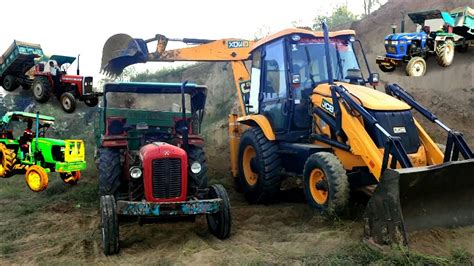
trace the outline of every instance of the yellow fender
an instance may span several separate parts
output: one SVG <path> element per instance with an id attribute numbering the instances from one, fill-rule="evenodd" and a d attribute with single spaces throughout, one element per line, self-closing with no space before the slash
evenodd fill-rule
<path id="1" fill-rule="evenodd" d="M 240 123 L 250 126 L 257 126 L 261 128 L 266 138 L 271 141 L 274 141 L 276 138 L 270 123 L 266 117 L 262 115 L 246 115 L 248 116 L 243 116 L 238 118 L 237 121 Z"/>

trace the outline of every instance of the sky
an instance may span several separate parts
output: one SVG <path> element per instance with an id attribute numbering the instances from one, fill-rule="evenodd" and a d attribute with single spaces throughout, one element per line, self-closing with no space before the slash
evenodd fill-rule
<path id="1" fill-rule="evenodd" d="M 105 42 L 110 36 L 119 33 L 126 33 L 135 38 L 149 39 L 159 33 L 171 38 L 192 38 L 217 39 L 233 37 L 253 40 L 259 29 L 275 32 L 292 26 L 292 22 L 297 21 L 303 25 L 313 25 L 313 19 L 319 15 L 329 15 L 338 5 L 346 5 L 355 14 L 363 14 L 363 0 L 333 0 L 329 1 L 317 0 L 269 1 L 245 0 L 236 1 L 188 0 L 159 1 L 145 0 L 84 0 L 80 1 L 64 0 L 51 0 L 47 1 L 27 0 L 18 1 L 2 0 L 0 4 L 0 54 L 5 51 L 14 39 L 27 42 L 40 44 L 47 55 L 55 54 L 75 56 L 80 53 L 80 62 L 81 74 L 94 76 L 95 84 L 101 78 L 99 74 L 102 49 Z M 154 71 L 165 66 L 172 67 L 171 63 L 150 63 L 135 66 L 136 71 Z M 67 72 L 74 74 L 76 70 L 75 62 Z M 171 44 L 168 48 L 174 48 Z"/>

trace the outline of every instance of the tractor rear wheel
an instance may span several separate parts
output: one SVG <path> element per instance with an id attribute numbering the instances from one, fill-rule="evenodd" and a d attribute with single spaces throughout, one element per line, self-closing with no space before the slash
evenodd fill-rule
<path id="1" fill-rule="evenodd" d="M 230 236 L 231 228 L 231 224 L 230 201 L 228 195 L 225 188 L 220 184 L 216 184 L 209 187 L 208 199 L 215 199 L 217 198 L 222 200 L 219 212 L 211 214 L 207 214 L 206 217 L 209 230 L 214 236 L 220 239 L 225 239 Z"/>
<path id="2" fill-rule="evenodd" d="M 11 75 L 7 75 L 3 80 L 3 85 L 2 83 L 3 88 L 7 91 L 13 91 L 18 88 L 20 84 L 17 81 L 15 77 Z"/>
<path id="3" fill-rule="evenodd" d="M 379 69 L 383 72 L 391 72 L 395 71 L 396 67 L 396 66 L 391 65 L 387 66 L 380 64 L 379 65 Z"/>
<path id="4" fill-rule="evenodd" d="M 40 192 L 44 190 L 48 187 L 48 175 L 44 168 L 38 165 L 33 165 L 28 168 L 26 173 L 25 176 L 25 180 L 30 190 L 34 191 L 35 192 Z"/>
<path id="5" fill-rule="evenodd" d="M 449 39 L 437 45 L 436 50 L 437 61 L 439 65 L 443 67 L 447 67 L 451 65 L 453 61 L 455 49 L 454 44 L 452 40 Z"/>
<path id="6" fill-rule="evenodd" d="M 81 177 L 81 172 L 79 171 L 73 171 L 75 172 L 61 173 L 60 172 L 60 176 L 64 183 L 71 185 L 76 185 L 79 180 Z"/>
<path id="7" fill-rule="evenodd" d="M 111 255 L 119 253 L 119 227 L 117 211 L 115 198 L 111 195 L 104 195 L 106 196 L 101 196 L 100 200 L 101 222 L 101 230 L 103 251 L 105 255 Z"/>
<path id="8" fill-rule="evenodd" d="M 7 148 L 5 144 L 1 143 L 0 144 L 0 177 L 7 178 L 7 177 L 11 177 L 13 174 L 13 168 L 16 162 L 16 155 L 14 151 L 10 149 Z"/>
<path id="9" fill-rule="evenodd" d="M 122 169 L 120 161 L 120 151 L 117 149 L 101 148 L 99 151 L 99 191 L 100 195 L 115 195 L 119 188 L 121 183 L 120 179 L 122 173 Z"/>
<path id="10" fill-rule="evenodd" d="M 199 147 L 193 146 L 189 148 L 188 157 L 188 172 L 190 177 L 189 182 L 190 186 L 193 190 L 204 189 L 208 188 L 208 180 L 207 171 L 208 169 L 204 151 Z"/>
<path id="11" fill-rule="evenodd" d="M 263 203 L 272 201 L 278 193 L 280 189 L 281 183 L 280 170 L 281 172 L 281 162 L 277 152 L 278 149 L 275 143 L 267 139 L 260 128 L 256 127 L 249 129 L 243 133 L 240 141 L 239 152 L 239 180 L 247 200 L 252 203 Z"/>
<path id="12" fill-rule="evenodd" d="M 92 98 L 84 100 L 84 102 L 87 106 L 91 107 L 95 107 L 98 104 L 99 100 L 96 96 L 95 98 Z"/>
<path id="13" fill-rule="evenodd" d="M 66 113 L 72 113 L 75 111 L 76 107 L 76 100 L 73 94 L 69 93 L 70 92 L 66 92 L 62 94 L 60 98 L 60 102 L 63 109 Z"/>
<path id="14" fill-rule="evenodd" d="M 40 103 L 45 103 L 49 100 L 51 91 L 51 86 L 47 78 L 39 76 L 34 79 L 32 87 L 33 89 L 33 94 L 36 101 Z"/>
<path id="15" fill-rule="evenodd" d="M 426 72 L 426 61 L 421 57 L 415 57 L 411 58 L 406 67 L 406 74 L 409 76 L 419 77 L 424 75 Z"/>
<path id="16" fill-rule="evenodd" d="M 319 153 L 312 154 L 306 161 L 303 172 L 305 196 L 309 204 L 314 208 L 326 214 L 332 215 L 341 213 L 347 205 L 349 200 L 349 182 L 346 172 L 338 158 L 334 154 L 327 152 L 317 152 Z"/>

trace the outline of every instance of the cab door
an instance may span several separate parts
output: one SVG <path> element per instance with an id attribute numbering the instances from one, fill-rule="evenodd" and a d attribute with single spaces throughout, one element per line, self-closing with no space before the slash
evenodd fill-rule
<path id="1" fill-rule="evenodd" d="M 288 123 L 288 112 L 289 108 L 287 100 L 288 90 L 288 73 L 285 53 L 286 53 L 284 38 L 264 46 L 261 63 L 262 71 L 260 82 L 260 113 L 264 115 L 269 121 L 272 126 L 273 130 L 277 135 L 280 134 L 285 133 Z"/>

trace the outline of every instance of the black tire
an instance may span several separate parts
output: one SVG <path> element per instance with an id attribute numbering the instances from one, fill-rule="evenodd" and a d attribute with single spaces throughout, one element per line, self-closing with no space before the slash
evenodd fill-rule
<path id="1" fill-rule="evenodd" d="M 334 154 L 327 152 L 317 152 L 319 153 L 312 154 L 306 161 L 303 172 L 305 196 L 309 205 L 325 214 L 334 215 L 340 214 L 346 207 L 349 201 L 350 190 L 348 178 L 346 172 L 338 158 Z M 322 199 L 317 197 L 314 193 L 323 193 L 326 191 Z M 318 173 L 323 172 L 322 180 L 318 178 Z M 314 186 L 314 190 L 310 189 Z M 319 180 L 319 182 L 314 182 Z"/>
<path id="2" fill-rule="evenodd" d="M 84 102 L 87 106 L 92 107 L 98 106 L 97 105 L 99 101 L 100 100 L 96 97 L 94 98 L 92 98 L 84 100 Z"/>
<path id="3" fill-rule="evenodd" d="M 32 87 L 33 89 L 33 95 L 36 101 L 40 103 L 45 103 L 49 100 L 51 91 L 51 86 L 47 78 L 39 76 L 34 79 Z"/>
<path id="4" fill-rule="evenodd" d="M 280 190 L 281 182 L 280 172 L 281 170 L 281 162 L 277 153 L 278 149 L 277 145 L 274 142 L 267 140 L 260 128 L 255 127 L 247 130 L 242 135 L 239 146 L 239 180 L 246 199 L 252 203 L 265 203 L 273 201 Z M 250 166 L 244 159 L 244 152 L 245 154 L 248 148 L 254 150 L 255 155 L 250 161 Z M 248 176 L 248 172 L 249 167 L 251 168 L 252 178 Z M 247 168 L 247 172 L 243 170 Z"/>
<path id="5" fill-rule="evenodd" d="M 5 178 L 7 178 L 13 176 L 14 174 L 13 168 L 16 163 L 16 154 L 13 149 L 9 149 L 2 143 L 0 143 L 0 177 Z"/>
<path id="6" fill-rule="evenodd" d="M 208 180 L 207 171 L 208 169 L 205 154 L 202 148 L 195 146 L 191 146 L 188 153 L 188 172 L 190 177 L 189 182 L 189 186 L 192 190 L 190 191 L 195 192 L 199 189 L 206 189 L 208 186 Z M 193 173 L 191 167 L 194 162 L 198 162 L 201 166 L 201 171 L 197 173 Z"/>
<path id="7" fill-rule="evenodd" d="M 100 200 L 101 222 L 101 227 L 102 243 L 103 251 L 105 255 L 111 255 L 119 253 L 119 228 L 118 219 L 115 198 L 111 195 L 104 195 L 106 196 L 101 196 Z"/>
<path id="8" fill-rule="evenodd" d="M 76 107 L 76 100 L 73 94 L 69 93 L 70 92 L 66 92 L 62 94 L 60 98 L 60 102 L 63 109 L 66 113 L 72 113 L 75 111 Z"/>
<path id="9" fill-rule="evenodd" d="M 387 66 L 380 64 L 379 65 L 379 69 L 383 72 L 391 72 L 395 71 L 396 67 L 397 66 Z"/>
<path id="10" fill-rule="evenodd" d="M 426 71 L 426 66 L 427 68 L 426 61 L 421 57 L 415 57 L 411 58 L 406 67 L 406 73 L 408 76 L 419 77 L 425 75 Z"/>
<path id="11" fill-rule="evenodd" d="M 99 153 L 99 191 L 100 195 L 115 195 L 118 190 L 120 186 L 121 182 L 122 169 L 120 161 L 120 151 L 117 149 L 100 148 Z"/>
<path id="12" fill-rule="evenodd" d="M 449 39 L 445 41 L 436 46 L 436 55 L 438 64 L 443 67 L 447 67 L 451 65 L 453 61 L 454 57 L 455 48 L 454 46 L 454 42 Z"/>
<path id="13" fill-rule="evenodd" d="M 3 82 L 2 87 L 7 91 L 13 91 L 19 87 L 20 85 L 17 81 L 15 77 L 16 76 L 11 75 L 7 75 L 3 80 Z"/>
<path id="14" fill-rule="evenodd" d="M 219 212 L 212 214 L 207 214 L 206 217 L 209 230 L 213 235 L 219 239 L 225 239 L 230 236 L 231 228 L 231 224 L 230 201 L 227 193 L 225 188 L 220 184 L 215 184 L 210 187 L 208 197 L 210 199 L 220 198 L 222 201 Z"/>

